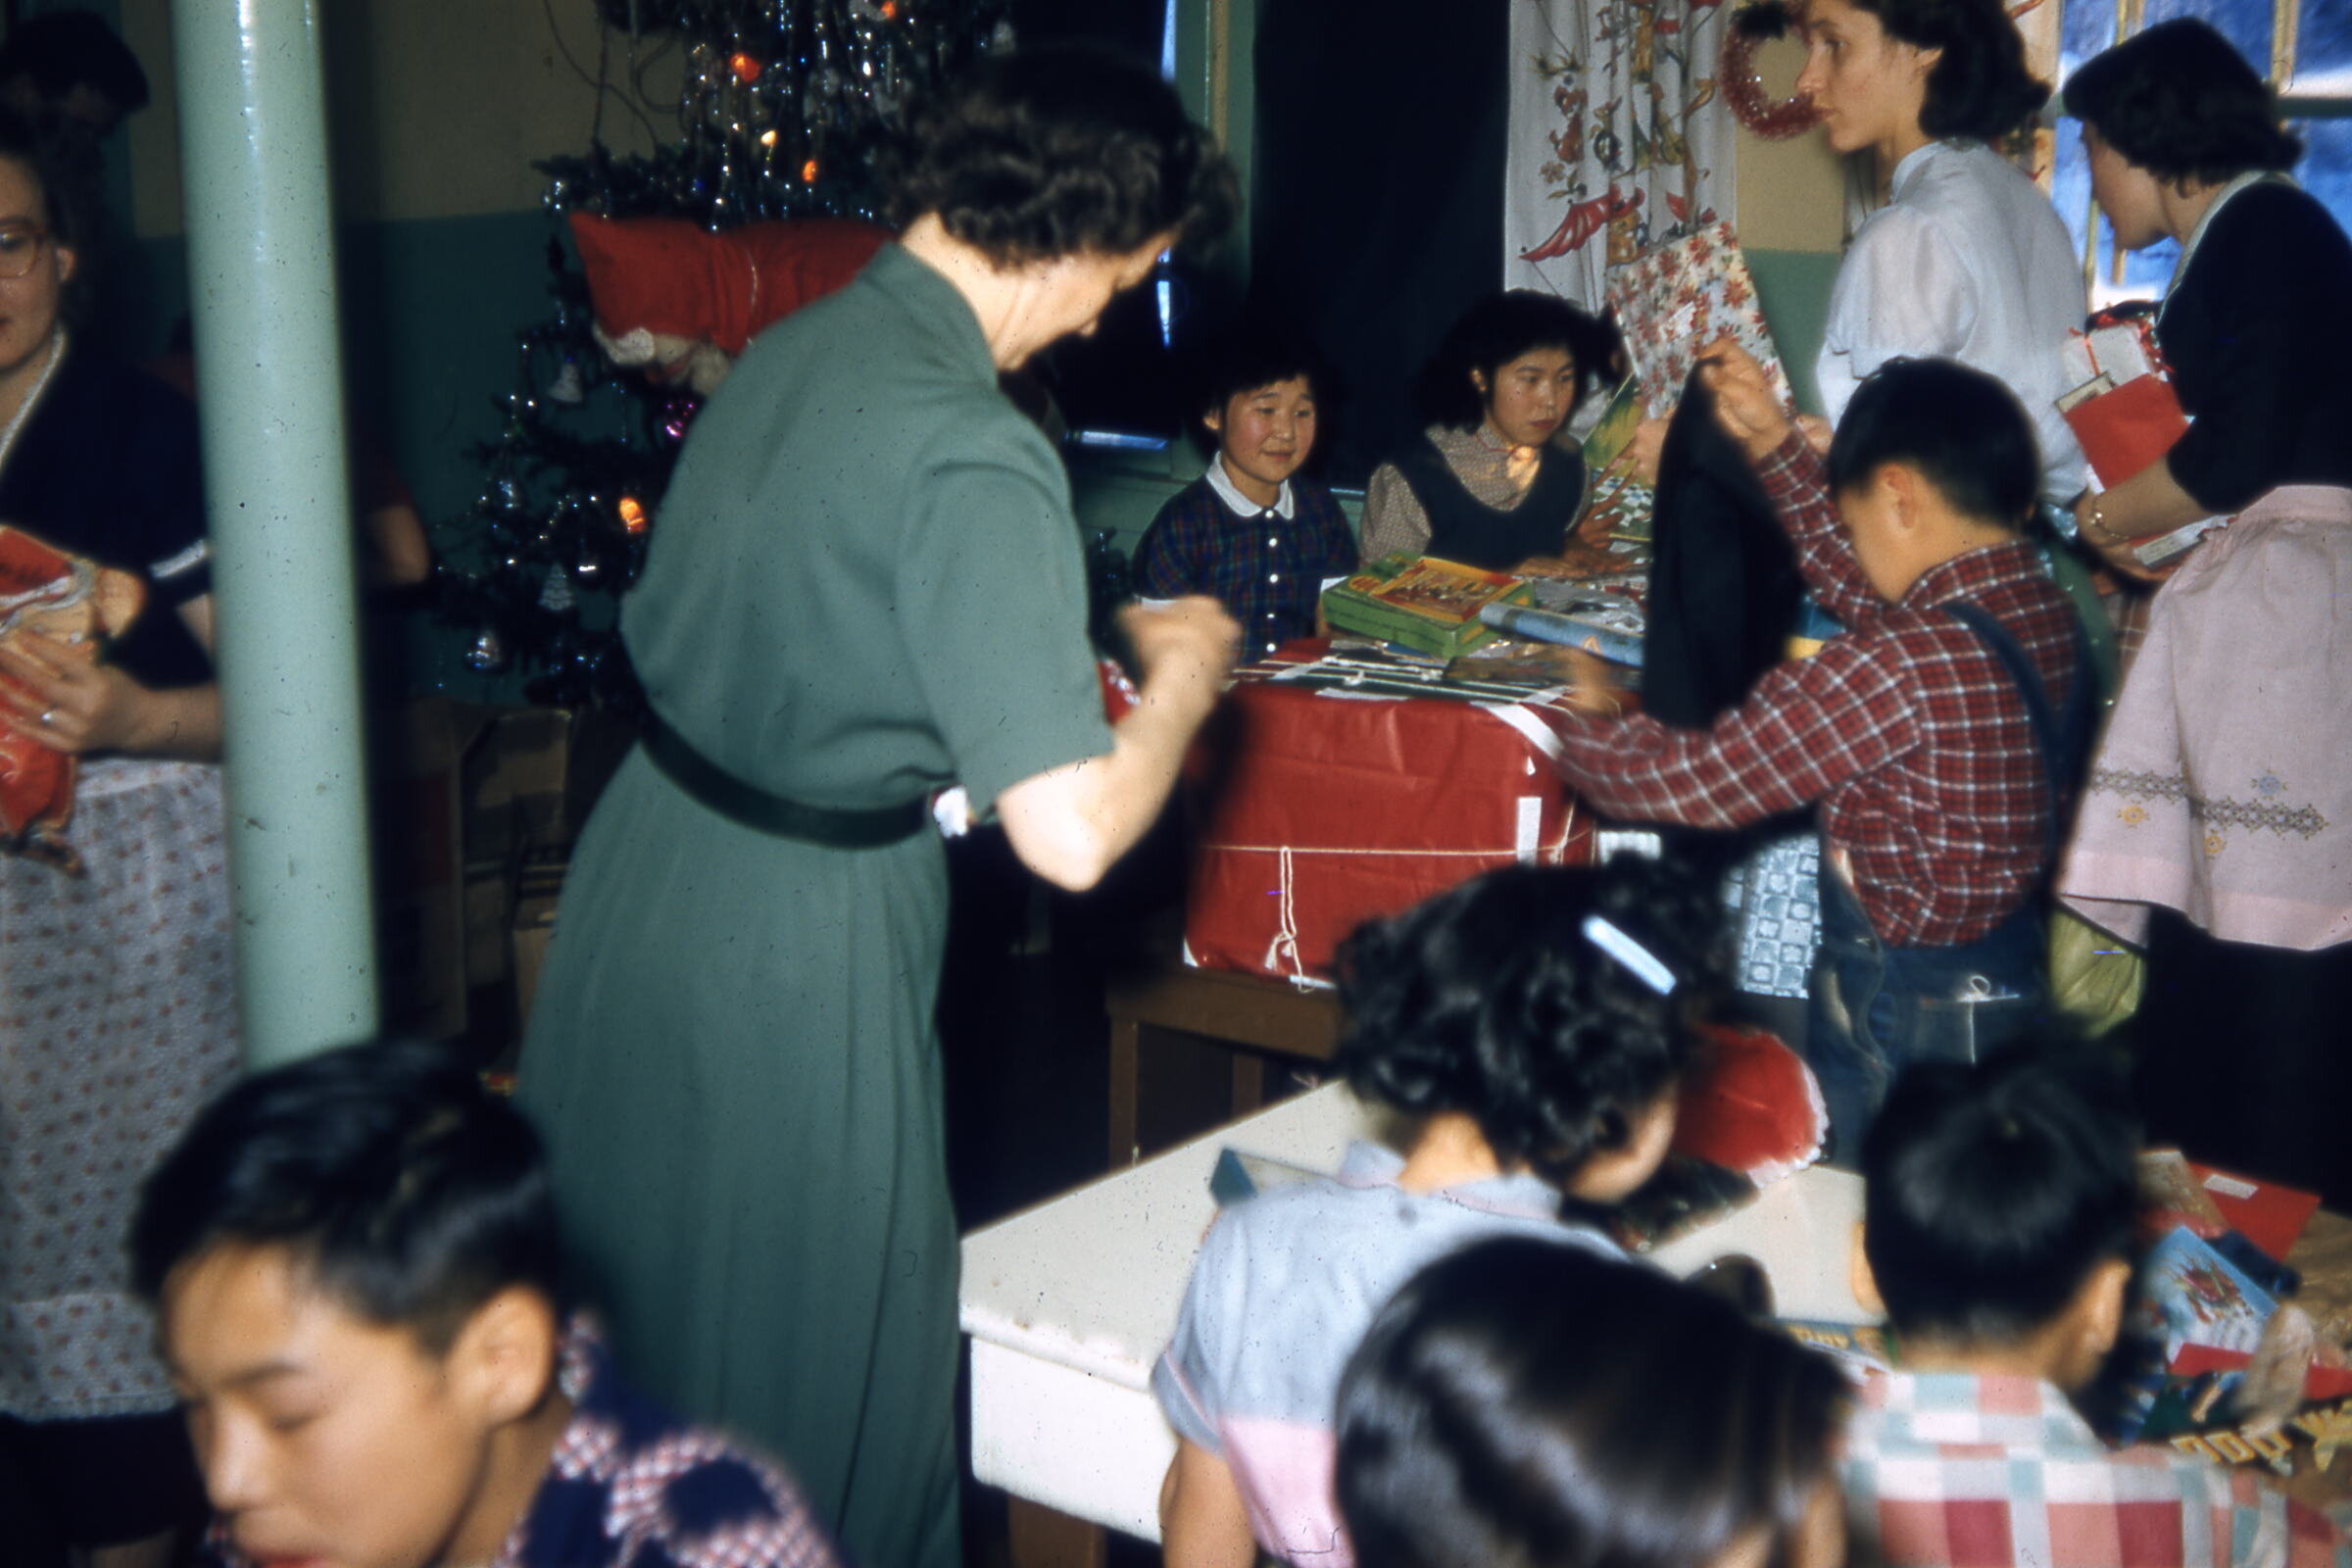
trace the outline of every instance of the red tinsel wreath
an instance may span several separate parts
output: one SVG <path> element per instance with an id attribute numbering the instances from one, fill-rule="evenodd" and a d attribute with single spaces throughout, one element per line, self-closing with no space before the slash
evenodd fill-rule
<path id="1" fill-rule="evenodd" d="M 1770 99 L 1753 62 L 1757 48 L 1766 38 L 1780 36 L 1793 19 L 1792 8 L 1778 0 L 1761 0 L 1740 10 L 1726 29 L 1718 62 L 1718 78 L 1724 98 L 1738 121 L 1753 133 L 1767 140 L 1784 140 L 1812 128 L 1819 121 L 1819 112 L 1808 100 L 1796 95 L 1778 100 Z"/>

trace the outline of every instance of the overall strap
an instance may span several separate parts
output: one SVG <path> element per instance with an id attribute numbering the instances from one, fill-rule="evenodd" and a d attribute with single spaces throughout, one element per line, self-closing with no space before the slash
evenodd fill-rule
<path id="1" fill-rule="evenodd" d="M 2045 850 L 2054 858 L 2062 832 L 2061 823 L 2070 815 L 2087 758 L 2095 700 L 2095 681 L 2082 629 L 2070 608 L 2066 619 L 2075 660 L 2062 711 L 2053 713 L 2043 679 L 2023 647 L 1991 613 L 1974 603 L 1957 599 L 1939 607 L 1973 632 L 2001 666 L 2020 695 L 2051 795 L 2051 813 L 2045 824 Z"/>

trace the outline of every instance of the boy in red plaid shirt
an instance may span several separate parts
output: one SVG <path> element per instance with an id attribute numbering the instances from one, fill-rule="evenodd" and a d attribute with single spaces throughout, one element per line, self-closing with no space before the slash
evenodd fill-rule
<path id="1" fill-rule="evenodd" d="M 2124 1315 L 2137 1204 L 2134 1129 L 2113 1071 L 2054 1039 L 2021 1042 L 1984 1066 L 1927 1063 L 1897 1081 L 1864 1148 L 1865 1202 L 1858 1292 L 1882 1297 L 1899 1355 L 1894 1369 L 1867 1381 L 1849 1430 L 1842 1466 L 1853 1564 L 1906 1568 L 2352 1568 L 2352 1546 L 2339 1529 L 2246 1469 L 2230 1470 L 2166 1447 L 2105 1448 L 2067 1398 L 2089 1382 L 2115 1344 Z"/>
<path id="2" fill-rule="evenodd" d="M 1890 1078 L 1911 1059 L 1971 1058 L 2041 1017 L 2046 1007 L 2043 896 L 2091 724 L 2091 681 L 2073 611 L 2019 527 L 2037 502 L 2040 466 L 2031 422 L 1999 381 L 1951 361 L 1895 360 L 1863 383 L 1825 456 L 1778 404 L 1757 363 L 1729 341 L 1714 347 L 1700 375 L 1721 424 L 1753 462 L 1818 602 L 1849 629 L 1812 656 L 1768 670 L 1741 704 L 1704 730 L 1680 730 L 1643 716 L 1624 717 L 1596 661 L 1577 660 L 1576 714 L 1564 721 L 1562 771 L 1599 811 L 1622 818 L 1733 829 L 1817 804 L 1823 835 L 1822 957 L 1814 973 L 1806 1054 L 1824 1087 L 1838 1158 L 1848 1163 Z"/>

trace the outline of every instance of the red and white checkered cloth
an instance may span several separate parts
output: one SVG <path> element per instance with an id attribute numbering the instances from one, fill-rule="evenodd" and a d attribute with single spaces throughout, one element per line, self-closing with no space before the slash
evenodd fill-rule
<path id="1" fill-rule="evenodd" d="M 2054 1386 L 2027 1377 L 1889 1372 L 1871 1376 L 1851 1423 L 1843 1465 L 1853 1565 L 1916 1568 L 2352 1568 L 2352 1544 L 2328 1519 L 2281 1494 L 2252 1470 L 2230 1470 L 2169 1448 L 2106 1449 Z"/>

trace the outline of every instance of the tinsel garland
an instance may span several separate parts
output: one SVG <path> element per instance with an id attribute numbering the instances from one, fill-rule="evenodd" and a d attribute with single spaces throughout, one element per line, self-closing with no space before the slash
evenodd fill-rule
<path id="1" fill-rule="evenodd" d="M 1820 113 L 1810 101 L 1796 94 L 1778 100 L 1770 98 L 1753 60 L 1762 41 L 1782 36 L 1797 19 L 1786 0 L 1758 0 L 1737 12 L 1725 33 L 1718 61 L 1718 78 L 1725 101 L 1738 121 L 1749 131 L 1767 140 L 1784 140 L 1806 131 L 1819 122 Z"/>

